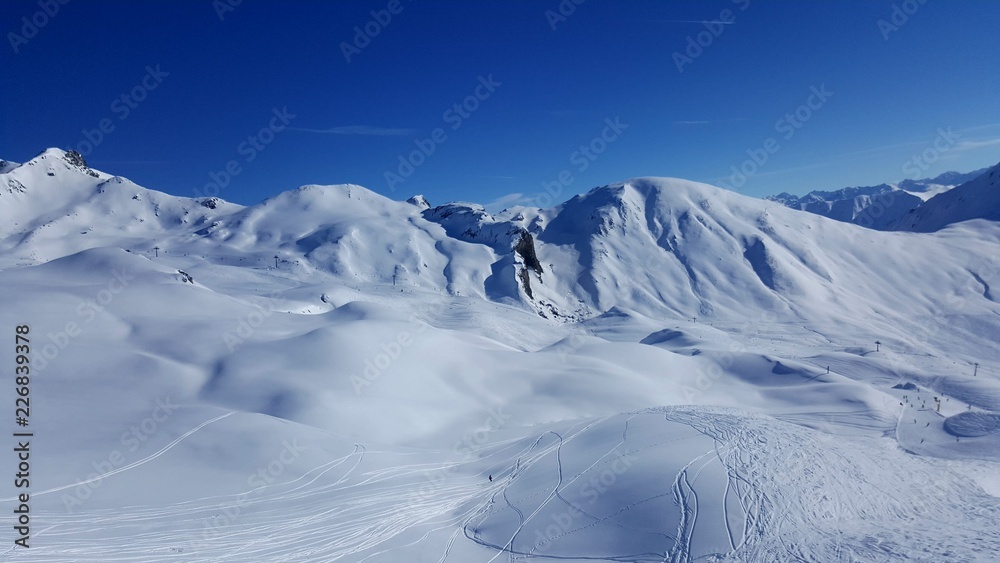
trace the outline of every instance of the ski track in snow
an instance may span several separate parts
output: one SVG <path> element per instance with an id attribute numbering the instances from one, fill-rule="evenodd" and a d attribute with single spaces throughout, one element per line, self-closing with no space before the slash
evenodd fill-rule
<path id="1" fill-rule="evenodd" d="M 123 472 L 128 471 L 145 464 L 161 456 L 178 444 L 190 436 L 206 426 L 235 414 L 233 411 L 209 420 L 183 434 L 156 452 L 147 457 L 127 465 L 102 474 L 89 479 L 62 486 L 35 492 L 31 494 L 36 497 L 70 489 L 100 481 Z M 15 498 L 8 498 L 4 499 L 0 499 L 0 502 L 12 502 L 16 500 Z"/>
<path id="2" fill-rule="evenodd" d="M 364 462 L 384 454 L 356 446 L 353 451 L 313 468 L 297 478 L 247 491 L 241 512 L 216 530 L 210 522 L 228 507 L 242 507 L 238 497 L 206 497 L 167 507 L 36 514 L 46 527 L 34 537 L 36 548 L 6 552 L 11 561 L 162 561 L 166 560 L 241 561 L 390 560 L 403 549 L 434 537 L 442 542 L 438 563 L 450 562 L 456 541 L 463 536 L 485 548 L 482 561 L 554 558 L 528 549 L 520 537 L 550 502 L 571 503 L 562 493 L 620 447 L 639 459 L 669 447 L 670 441 L 634 444 L 643 451 L 631 451 L 630 425 L 684 424 L 713 442 L 713 446 L 685 462 L 667 488 L 604 516 L 590 513 L 554 541 L 585 531 L 599 534 L 602 526 L 619 526 L 615 517 L 665 496 L 673 499 L 679 524 L 674 532 L 659 531 L 670 549 L 662 553 L 625 553 L 598 558 L 611 561 L 695 561 L 706 555 L 693 541 L 702 524 L 699 486 L 701 473 L 711 464 L 722 463 L 727 475 L 722 499 L 733 493 L 742 508 L 742 516 L 723 512 L 730 550 L 715 555 L 729 561 L 869 561 L 937 557 L 941 560 L 985 560 L 986 554 L 1000 552 L 1000 540 L 990 524 L 1000 517 L 1000 499 L 979 494 L 976 487 L 947 473 L 947 463 L 907 457 L 905 467 L 888 468 L 877 447 L 853 448 L 854 456 L 843 462 L 847 449 L 823 434 L 764 416 L 681 407 L 599 418 L 565 432 L 547 431 L 515 453 L 510 442 L 481 447 L 476 455 L 511 469 L 508 475 L 485 485 L 480 478 L 457 473 L 423 494 L 417 486 L 429 471 L 455 471 L 468 461 L 446 464 L 402 464 L 371 470 L 361 469 Z M 574 475 L 563 475 L 565 446 L 587 438 L 608 425 L 621 424 L 620 440 Z M 550 487 L 533 511 L 520 510 L 529 499 L 510 497 L 510 487 L 547 461 L 553 461 Z M 475 532 L 504 505 L 518 514 L 516 527 L 503 543 L 491 542 Z M 175 443 L 228 414 L 205 422 L 153 455 L 127 467 L 134 468 L 166 453 Z M 965 522 L 965 527 L 954 527 L 945 545 L 934 529 L 947 522 Z M 385 549 L 388 541 L 410 531 L 417 533 L 408 542 Z M 729 529 L 733 517 L 744 522 L 741 530 Z M 589 560 L 583 553 L 556 559 Z M 967 527 L 978 520 L 984 528 Z"/>
<path id="3" fill-rule="evenodd" d="M 606 555 L 597 559 L 613 561 L 695 561 L 708 554 L 696 554 L 692 539 L 700 526 L 698 476 L 710 464 L 719 461 L 727 468 L 726 494 L 732 491 L 742 508 L 743 530 L 730 530 L 729 515 L 724 508 L 730 551 L 714 554 L 728 561 L 872 561 L 935 557 L 985 561 L 1000 545 L 1000 537 L 989 528 L 991 519 L 1000 515 L 1000 499 L 984 495 L 970 482 L 961 483 L 953 474 L 945 487 L 940 471 L 946 471 L 947 463 L 914 459 L 885 479 L 873 480 L 885 463 L 878 449 L 865 448 L 861 457 L 851 462 L 846 476 L 827 468 L 836 468 L 849 449 L 833 446 L 833 439 L 813 431 L 765 417 L 726 414 L 706 415 L 693 410 L 677 409 L 666 412 L 667 421 L 683 422 L 716 441 L 718 446 L 689 460 L 675 476 L 670 491 L 680 518 L 671 550 L 661 556 L 636 554 Z M 562 465 L 557 463 L 553 490 L 527 518 L 516 506 L 528 499 L 511 501 L 503 490 L 504 502 L 520 514 L 517 529 L 506 544 L 491 543 L 467 532 L 470 539 L 498 551 L 491 561 L 507 552 L 510 560 L 531 558 L 589 560 L 586 553 L 570 556 L 541 555 L 521 548 L 515 541 L 542 507 L 559 497 Z M 943 545 L 935 539 L 934 528 L 951 519 L 934 514 L 941 509 L 957 521 L 980 521 L 981 530 L 966 529 L 956 541 Z M 583 512 L 594 521 L 564 532 L 563 536 L 589 528 L 605 519 Z M 558 455 L 566 440 L 539 450 L 542 455 Z M 522 475 L 541 460 L 536 456 L 518 470 Z M 909 491 L 916 486 L 920 491 L 914 498 Z M 637 504 L 662 496 L 658 493 Z"/>
<path id="4" fill-rule="evenodd" d="M 412 478 L 422 478 L 427 470 L 448 471 L 453 466 L 417 464 L 359 475 L 355 473 L 365 454 L 360 447 L 351 454 L 315 468 L 294 480 L 249 491 L 241 514 L 216 532 L 210 525 L 211 519 L 230 507 L 240 507 L 239 498 L 205 498 L 159 509 L 92 511 L 79 514 L 40 513 L 36 518 L 51 524 L 44 533 L 36 535 L 34 548 L 7 553 L 15 560 L 48 561 L 160 561 L 168 559 L 218 561 L 287 561 L 332 560 L 356 555 L 377 548 L 387 540 L 417 525 L 457 531 L 470 509 L 456 513 L 464 504 L 482 498 L 483 488 L 479 480 L 445 484 L 435 487 L 432 495 L 421 495 Z M 352 457 L 355 461 L 335 482 L 319 485 L 321 476 L 348 463 Z M 221 554 L 206 557 L 204 553 Z"/>

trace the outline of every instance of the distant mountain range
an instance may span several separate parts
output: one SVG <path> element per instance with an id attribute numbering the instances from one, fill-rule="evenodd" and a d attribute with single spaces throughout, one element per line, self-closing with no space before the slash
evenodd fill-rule
<path id="1" fill-rule="evenodd" d="M 986 168 L 967 173 L 946 172 L 936 177 L 917 180 L 907 179 L 895 184 L 881 184 L 873 186 L 851 187 L 833 191 L 812 191 L 802 196 L 783 193 L 765 198 L 792 208 L 806 211 L 833 219 L 879 230 L 893 230 L 895 225 L 905 223 L 905 217 L 929 200 L 956 187 L 980 176 L 990 169 Z"/>

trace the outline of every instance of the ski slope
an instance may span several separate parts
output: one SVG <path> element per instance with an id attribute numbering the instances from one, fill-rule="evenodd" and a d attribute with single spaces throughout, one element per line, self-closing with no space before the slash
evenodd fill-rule
<path id="1" fill-rule="evenodd" d="M 23 165 L 4 164 L 0 196 L 0 286 L 5 297 L 0 327 L 30 324 L 32 344 L 31 548 L 4 541 L 0 558 L 10 561 L 413 561 L 418 562 L 591 561 L 992 561 L 1000 550 L 1000 349 L 1000 308 L 993 294 L 1000 263 L 1000 226 L 981 217 L 929 233 L 873 231 L 683 180 L 640 178 L 596 189 L 550 209 L 511 209 L 493 216 L 467 203 L 437 207 L 390 201 L 358 186 L 307 186 L 250 207 L 167 196 L 73 162 L 52 149 Z M 9 524 L 18 491 L 5 479 L 0 499 Z"/>

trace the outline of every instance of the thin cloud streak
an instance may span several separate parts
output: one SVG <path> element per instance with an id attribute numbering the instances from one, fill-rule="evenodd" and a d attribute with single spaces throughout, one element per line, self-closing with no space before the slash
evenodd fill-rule
<path id="1" fill-rule="evenodd" d="M 974 150 L 989 147 L 1000 145 L 1000 138 L 992 138 L 994 139 L 972 140 L 959 141 L 954 149 L 957 151 L 963 151 Z"/>
<path id="2" fill-rule="evenodd" d="M 914 147 L 927 146 L 933 140 L 924 139 L 876 147 L 831 156 L 830 159 L 840 159 L 845 157 L 871 155 L 886 151 L 908 147 Z M 1000 138 L 994 138 L 992 139 L 970 140 L 961 140 L 953 147 L 949 150 L 958 151 L 973 150 L 986 147 L 995 146 L 1000 144 Z M 972 131 L 995 127 L 997 125 L 988 125 L 969 128 L 958 132 L 957 136 L 961 137 L 962 134 Z"/>
<path id="3" fill-rule="evenodd" d="M 533 207 L 535 198 L 527 196 L 522 193 L 511 193 L 502 196 L 488 203 L 484 204 L 484 208 L 490 213 L 496 213 L 510 207 L 519 206 Z"/>
<path id="4" fill-rule="evenodd" d="M 288 128 L 291 130 L 322 134 L 346 135 L 365 136 L 407 136 L 416 134 L 418 132 L 414 129 L 396 128 L 387 128 L 362 125 L 356 125 L 352 126 L 342 126 L 325 129 L 303 128 Z"/>
<path id="5" fill-rule="evenodd" d="M 743 121 L 745 118 L 732 118 L 730 119 L 704 120 L 685 120 L 673 121 L 672 124 L 677 125 L 699 125 L 706 124 L 727 123 Z"/>
<path id="6" fill-rule="evenodd" d="M 673 20 L 652 19 L 643 21 L 651 23 L 665 23 L 688 24 L 713 24 L 731 25 L 737 22 L 733 21 L 709 20 Z"/>

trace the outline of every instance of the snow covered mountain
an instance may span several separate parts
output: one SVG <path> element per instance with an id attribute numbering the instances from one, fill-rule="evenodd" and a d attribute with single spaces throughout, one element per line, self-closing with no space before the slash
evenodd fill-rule
<path id="1" fill-rule="evenodd" d="M 352 284 L 392 283 L 512 304 L 565 320 L 584 320 L 619 306 L 657 316 L 743 318 L 762 308 L 792 318 L 813 318 L 826 314 L 814 304 L 834 300 L 855 305 L 875 302 L 928 315 L 942 305 L 902 280 L 914 277 L 934 277 L 930 265 L 952 264 L 946 271 L 965 271 L 983 249 L 976 242 L 930 239 L 926 262 L 879 259 L 887 251 L 903 252 L 910 240 L 895 234 L 878 236 L 706 185 L 675 179 L 644 178 L 597 188 L 551 209 L 513 208 L 493 217 L 477 204 L 454 203 L 432 208 L 391 200 L 359 186 L 304 186 L 246 208 L 214 198 L 196 200 L 162 194 L 87 168 L 79 157 L 52 148 L 0 178 L 8 186 L 7 203 L 0 212 L 0 247 L 24 264 L 47 261 L 89 248 L 115 246 L 147 254 L 203 255 L 220 263 L 265 266 L 276 256 L 294 266 L 320 271 Z M 869 265 L 868 276 L 856 276 L 853 265 L 860 259 Z M 879 246 L 873 251 L 859 247 L 859 237 Z M 987 228 L 982 244 L 992 244 L 994 230 Z M 956 284 L 943 275 L 938 281 L 948 287 Z"/>
<path id="2" fill-rule="evenodd" d="M 974 219 L 983 219 L 991 221 L 1000 221 L 1000 164 L 969 181 L 953 189 L 935 196 L 905 216 L 899 218 L 889 225 L 889 229 L 921 232 L 932 232 L 953 224 Z"/>
<path id="3" fill-rule="evenodd" d="M 982 169 L 968 173 L 946 172 L 936 177 L 918 180 L 907 179 L 895 184 L 883 184 L 872 186 L 843 188 L 835 191 L 813 191 L 801 196 L 783 193 L 765 198 L 795 209 L 799 209 L 841 221 L 881 230 L 908 214 L 929 199 L 984 174 L 989 169 Z"/>
<path id="4" fill-rule="evenodd" d="M 134 245 L 154 244 L 159 237 L 203 226 L 214 217 L 233 212 L 238 206 L 213 198 L 197 200 L 172 196 L 141 187 L 126 179 L 89 169 L 78 154 L 65 152 L 59 149 L 49 149 L 26 163 L 9 167 L 0 177 L 0 249 L 23 257 L 26 263 L 51 260 L 83 249 L 109 245 L 127 247 Z"/>
<path id="5" fill-rule="evenodd" d="M 593 189 L 552 208 L 515 208 L 493 215 L 471 202 L 431 206 L 421 196 L 399 203 L 355 185 L 304 186 L 247 208 L 220 200 L 172 197 L 87 167 L 78 155 L 51 149 L 24 164 L 3 163 L 0 175 L 0 286 L 5 296 L 2 327 L 30 326 L 32 415 L 31 547 L 0 550 L 10 561 L 140 560 L 213 561 L 493 561 L 497 560 L 718 561 L 990 560 L 1000 549 L 1000 349 L 1000 305 L 992 291 L 1000 272 L 1000 223 L 988 212 L 996 186 L 990 175 L 930 199 L 918 225 L 950 224 L 937 232 L 882 232 L 680 179 L 638 178 Z M 21 502 L 9 479 L 0 492 L 7 515 Z"/>

